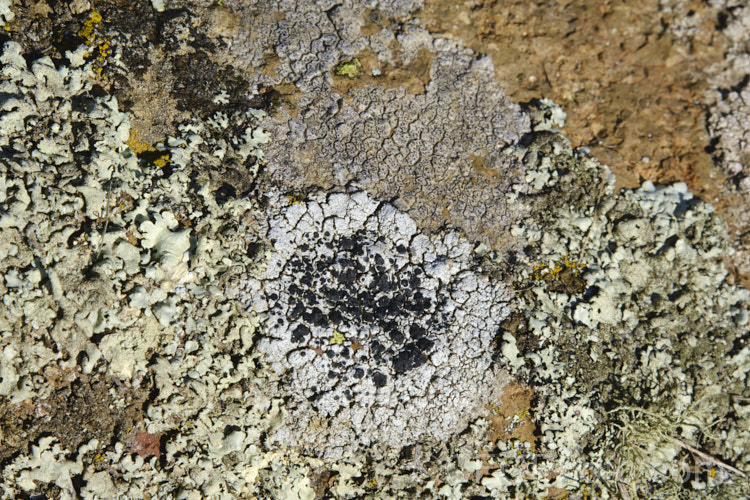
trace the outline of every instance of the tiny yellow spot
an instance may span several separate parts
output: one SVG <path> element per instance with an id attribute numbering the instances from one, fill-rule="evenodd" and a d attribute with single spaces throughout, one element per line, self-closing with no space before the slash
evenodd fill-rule
<path id="1" fill-rule="evenodd" d="M 330 344 L 335 345 L 341 345 L 346 340 L 343 334 L 338 331 L 339 330 L 334 330 L 332 339 L 330 340 Z"/>
<path id="2" fill-rule="evenodd" d="M 165 154 L 153 161 L 154 165 L 155 165 L 160 168 L 164 168 L 167 164 L 168 163 L 172 163 L 171 159 L 169 154 Z"/>
<path id="3" fill-rule="evenodd" d="M 304 200 L 304 195 L 300 193 L 295 193 L 293 192 L 286 195 L 287 199 L 289 199 L 291 204 L 299 204 L 303 202 Z"/>

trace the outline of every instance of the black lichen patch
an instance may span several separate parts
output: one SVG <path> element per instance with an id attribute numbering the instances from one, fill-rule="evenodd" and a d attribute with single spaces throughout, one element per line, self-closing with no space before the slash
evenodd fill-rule
<path id="1" fill-rule="evenodd" d="M 402 373 L 422 365 L 428 360 L 416 343 L 409 343 L 394 357 L 393 362 L 394 368 L 397 373 Z M 431 347 L 429 344 L 424 347 Z"/>
<path id="2" fill-rule="evenodd" d="M 376 387 L 380 388 L 385 386 L 387 382 L 387 378 L 383 373 L 379 372 L 375 372 L 372 377 L 374 383 Z"/>
<path id="3" fill-rule="evenodd" d="M 326 328 L 344 331 L 367 332 L 374 326 L 378 332 L 387 332 L 388 346 L 384 345 L 385 340 L 379 337 L 368 342 L 370 358 L 378 363 L 391 362 L 396 372 L 402 373 L 420 366 L 427 361 L 427 355 L 435 342 L 426 338 L 429 330 L 419 323 L 435 308 L 435 302 L 418 291 L 422 269 L 408 263 L 397 271 L 385 265 L 384 256 L 371 250 L 378 242 L 378 235 L 365 231 L 360 232 L 335 240 L 321 235 L 300 246 L 300 252 L 289 260 L 287 267 L 297 280 L 288 287 L 289 318 L 298 322 L 292 331 L 291 341 L 298 343 L 308 342 L 311 329 Z M 370 334 L 359 333 L 348 340 L 366 344 Z M 330 246 L 334 252 L 318 254 L 313 249 Z M 398 245 L 396 253 L 406 253 L 406 247 Z M 378 382 L 384 378 L 374 376 L 372 380 Z M 435 319 L 430 319 L 426 324 L 435 325 Z M 408 338 L 413 341 L 403 345 Z"/>

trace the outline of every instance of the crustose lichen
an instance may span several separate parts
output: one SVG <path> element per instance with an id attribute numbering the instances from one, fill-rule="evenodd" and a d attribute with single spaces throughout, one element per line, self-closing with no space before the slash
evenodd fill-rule
<path id="1" fill-rule="evenodd" d="M 300 439 L 300 428 L 308 437 L 311 419 L 328 420 L 332 435 L 308 438 L 334 447 L 357 443 L 384 442 L 401 446 L 422 437 L 443 438 L 460 429 L 482 404 L 481 398 L 496 379 L 492 369 L 491 346 L 498 324 L 508 315 L 508 294 L 503 284 L 491 282 L 477 268 L 471 244 L 455 232 L 432 235 L 421 233 L 412 219 L 389 204 L 375 201 L 363 192 L 312 195 L 307 201 L 285 205 L 283 196 L 273 193 L 271 205 L 281 208 L 271 216 L 266 236 L 273 248 L 264 274 L 248 281 L 247 307 L 266 316 L 266 335 L 258 346 L 278 373 L 288 372 L 293 395 L 292 422 L 286 430 Z"/>

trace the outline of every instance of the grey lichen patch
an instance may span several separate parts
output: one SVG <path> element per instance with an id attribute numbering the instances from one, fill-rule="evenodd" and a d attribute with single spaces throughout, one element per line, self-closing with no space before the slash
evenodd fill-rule
<path id="1" fill-rule="evenodd" d="M 523 182 L 517 163 L 502 154 L 503 147 L 518 141 L 528 126 L 528 120 L 517 107 L 508 101 L 492 80 L 492 65 L 488 59 L 476 60 L 471 52 L 463 50 L 453 42 L 436 40 L 432 48 L 435 52 L 431 70 L 431 79 L 424 95 L 413 95 L 402 89 L 391 89 L 376 85 L 349 90 L 347 103 L 330 95 L 300 98 L 297 105 L 306 112 L 273 126 L 276 139 L 267 149 L 270 171 L 297 189 L 315 184 L 326 187 L 343 186 L 352 181 L 379 199 L 396 199 L 395 205 L 408 213 L 422 227 L 434 230 L 445 224 L 461 228 L 474 238 L 495 246 L 502 246 L 501 238 L 511 221 L 523 214 L 522 203 L 509 204 L 500 193 L 510 192 L 512 184 Z"/>
<path id="2" fill-rule="evenodd" d="M 285 95 L 287 85 L 294 83 L 293 108 L 286 110 L 284 102 L 263 124 L 275 138 L 265 149 L 271 174 L 291 189 L 343 187 L 351 182 L 377 199 L 393 200 L 395 207 L 408 213 L 423 229 L 434 230 L 445 225 L 462 229 L 468 237 L 501 248 L 509 243 L 503 235 L 511 222 L 524 214 L 523 202 L 507 203 L 503 195 L 524 181 L 518 164 L 500 152 L 529 132 L 529 119 L 516 104 L 510 102 L 495 81 L 493 63 L 454 41 L 434 37 L 414 20 L 386 23 L 382 17 L 401 18 L 421 3 L 367 3 L 347 1 L 334 5 L 299 2 L 258 2 L 235 10 L 242 21 L 229 49 L 233 66 L 255 71 L 248 79 L 259 91 L 272 88 Z M 374 17 L 381 21 L 382 27 L 363 37 L 362 28 Z M 354 60 L 360 60 L 362 71 L 358 70 Z"/>
<path id="3" fill-rule="evenodd" d="M 14 345 L 19 353 L 2 364 L 3 381 L 0 385 L 0 396 L 11 395 L 16 402 L 32 397 L 40 390 L 45 391 L 44 383 L 25 374 L 39 371 L 52 362 L 73 368 L 80 361 L 83 372 L 90 374 L 101 355 L 89 338 L 104 329 L 108 322 L 107 311 L 116 299 L 115 288 L 86 279 L 86 272 L 98 246 L 105 212 L 106 183 L 116 170 L 125 169 L 132 161 L 122 154 L 128 131 L 126 116 L 118 111 L 114 99 L 93 96 L 89 67 L 56 67 L 48 56 L 27 63 L 19 43 L 6 42 L 1 56 L 3 80 L 0 84 L 0 190 L 0 253 L 2 264 L 4 307 L 0 308 L 0 346 Z M 113 261 L 109 268 L 113 273 L 123 265 Z M 125 320 L 121 318 L 109 325 L 114 326 Z M 40 342 L 24 342 L 24 337 Z M 85 165 L 83 174 L 77 165 Z"/>
<path id="4" fill-rule="evenodd" d="M 490 281 L 476 264 L 472 245 L 456 232 L 431 234 L 421 231 L 411 217 L 387 203 L 378 203 L 363 191 L 348 193 L 316 194 L 304 202 L 288 203 L 284 196 L 271 193 L 268 226 L 265 236 L 272 248 L 264 273 L 246 284 L 245 300 L 249 309 L 265 315 L 265 336 L 257 345 L 277 374 L 289 374 L 290 420 L 278 437 L 288 444 L 302 442 L 333 454 L 360 444 L 382 443 L 393 446 L 415 443 L 420 438 L 444 439 L 463 428 L 484 402 L 501 375 L 493 369 L 491 346 L 499 323 L 507 316 L 509 295 L 506 284 Z M 314 429 L 317 420 L 327 421 L 326 428 Z"/>
<path id="5" fill-rule="evenodd" d="M 729 40 L 729 57 L 714 68 L 713 87 L 706 95 L 709 106 L 708 129 L 713 139 L 712 151 L 724 171 L 730 178 L 735 188 L 746 195 L 750 192 L 750 153 L 746 147 L 750 139 L 746 125 L 750 111 L 750 92 L 748 88 L 748 78 L 750 78 L 750 56 L 747 52 L 747 46 L 750 41 L 748 30 L 750 23 L 750 7 L 741 5 L 727 8 L 723 34 Z"/>
<path id="6" fill-rule="evenodd" d="M 726 25 L 722 33 L 730 41 L 726 59 L 711 69 L 715 74 L 711 82 L 713 88 L 706 93 L 705 101 L 709 108 L 707 127 L 712 139 L 711 153 L 725 176 L 723 197 L 727 198 L 722 208 L 730 222 L 730 231 L 733 235 L 732 246 L 738 251 L 727 259 L 735 269 L 741 284 L 750 288 L 750 213 L 747 209 L 750 199 L 750 132 L 747 126 L 750 120 L 750 57 L 747 50 L 750 39 L 748 28 L 750 24 L 750 7 L 743 5 L 731 6 L 726 5 Z M 723 2 L 716 3 L 723 6 Z"/>

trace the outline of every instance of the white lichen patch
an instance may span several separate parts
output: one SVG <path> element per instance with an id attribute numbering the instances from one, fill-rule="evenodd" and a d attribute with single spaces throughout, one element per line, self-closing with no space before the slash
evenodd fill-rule
<path id="1" fill-rule="evenodd" d="M 83 465 L 79 455 L 78 460 L 68 460 L 65 450 L 60 447 L 55 438 L 50 436 L 41 438 L 38 444 L 32 446 L 30 456 L 20 456 L 8 467 L 10 472 L 17 474 L 19 486 L 28 491 L 35 488 L 37 482 L 46 483 L 53 483 L 61 489 L 61 498 L 66 499 L 76 498 L 76 494 L 72 479 L 76 475 L 82 473 Z M 78 450 L 82 455 L 91 449 L 95 449 L 98 444 L 95 439 L 92 442 L 84 445 Z"/>
<path id="2" fill-rule="evenodd" d="M 0 0 L 0 26 L 4 26 L 5 24 L 14 20 L 15 16 L 11 8 L 13 4 L 13 0 Z"/>
<path id="3" fill-rule="evenodd" d="M 455 232 L 422 234 L 412 219 L 387 203 L 379 203 L 362 192 L 317 194 L 304 202 L 291 203 L 277 192 L 270 195 L 271 206 L 280 207 L 269 215 L 266 237 L 273 249 L 263 274 L 247 283 L 244 297 L 250 310 L 266 315 L 264 337 L 257 346 L 277 373 L 289 372 L 289 391 L 293 396 L 292 423 L 282 432 L 284 441 L 306 440 L 328 449 L 377 442 L 403 446 L 422 437 L 444 439 L 464 427 L 497 380 L 492 367 L 492 345 L 499 322 L 507 316 L 509 295 L 505 284 L 491 281 L 476 267 L 471 244 Z M 329 422 L 331 435 L 325 441 L 309 427 L 318 418 Z"/>

